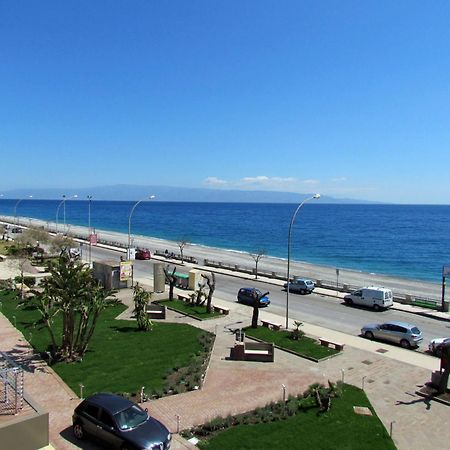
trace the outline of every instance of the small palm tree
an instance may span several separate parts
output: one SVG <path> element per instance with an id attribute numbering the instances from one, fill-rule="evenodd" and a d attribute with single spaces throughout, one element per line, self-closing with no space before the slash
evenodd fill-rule
<path id="1" fill-rule="evenodd" d="M 137 321 L 138 329 L 144 331 L 148 331 L 152 329 L 152 323 L 147 313 L 146 309 L 149 302 L 151 298 L 151 293 L 147 291 L 138 284 L 137 282 L 133 289 L 133 298 L 135 307 L 134 311 Z"/>

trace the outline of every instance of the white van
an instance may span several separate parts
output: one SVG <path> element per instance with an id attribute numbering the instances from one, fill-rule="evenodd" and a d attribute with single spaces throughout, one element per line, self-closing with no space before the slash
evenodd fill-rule
<path id="1" fill-rule="evenodd" d="M 364 306 L 371 307 L 377 310 L 390 308 L 393 304 L 393 295 L 391 290 L 383 287 L 375 287 L 371 286 L 361 288 L 344 297 L 344 300 L 347 305 L 359 305 Z"/>

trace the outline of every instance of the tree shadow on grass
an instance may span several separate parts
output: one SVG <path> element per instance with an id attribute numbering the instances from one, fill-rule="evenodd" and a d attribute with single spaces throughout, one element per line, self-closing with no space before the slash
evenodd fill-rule
<path id="1" fill-rule="evenodd" d="M 109 328 L 115 331 L 123 333 L 138 332 L 143 332 L 140 330 L 135 326 L 113 326 Z"/>

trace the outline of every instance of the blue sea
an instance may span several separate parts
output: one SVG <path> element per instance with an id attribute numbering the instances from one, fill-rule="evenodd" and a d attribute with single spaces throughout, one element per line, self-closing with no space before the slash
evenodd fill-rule
<path id="1" fill-rule="evenodd" d="M 443 265 L 450 265 L 450 206 L 410 205 L 364 205 L 307 203 L 300 210 L 292 231 L 292 259 L 339 268 L 345 268 L 394 276 L 440 282 Z M 176 241 L 185 239 L 191 243 L 246 252 L 254 252 L 262 248 L 270 256 L 286 258 L 289 223 L 297 205 L 289 204 L 197 203 L 149 201 L 140 203 L 132 215 L 132 234 L 149 236 Z M 128 217 L 135 202 L 117 201 L 91 201 L 91 227 L 128 233 Z M 55 222 L 59 200 L 41 200 L 25 199 L 17 206 L 17 215 Z M 84 226 L 88 226 L 88 200 L 68 200 L 65 205 L 67 223 Z M 0 199 L 0 215 L 13 215 L 17 200 Z M 63 208 L 59 209 L 59 224 L 63 222 Z"/>

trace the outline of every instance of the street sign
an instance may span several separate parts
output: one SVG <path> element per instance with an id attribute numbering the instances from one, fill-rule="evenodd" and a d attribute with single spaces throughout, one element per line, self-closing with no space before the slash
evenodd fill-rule
<path id="1" fill-rule="evenodd" d="M 130 261 L 121 261 L 120 264 L 120 281 L 126 281 L 132 277 L 132 269 L 133 271 L 132 262 Z"/>
<path id="2" fill-rule="evenodd" d="M 97 245 L 97 234 L 93 233 L 94 234 L 90 234 L 90 244 L 94 246 Z"/>
<path id="3" fill-rule="evenodd" d="M 445 277 L 450 277 L 450 266 L 448 265 L 444 265 L 443 267 L 442 276 Z"/>

